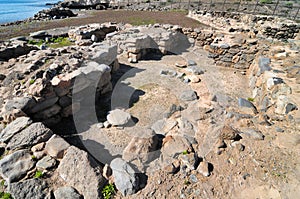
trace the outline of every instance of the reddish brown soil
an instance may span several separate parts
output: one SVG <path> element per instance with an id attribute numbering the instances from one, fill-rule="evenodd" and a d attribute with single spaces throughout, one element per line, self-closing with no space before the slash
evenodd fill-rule
<path id="1" fill-rule="evenodd" d="M 186 12 L 176 11 L 162 12 L 152 11 L 137 11 L 115 10 L 98 11 L 85 11 L 83 17 L 81 12 L 79 17 L 60 20 L 51 21 L 43 22 L 35 22 L 25 23 L 18 25 L 13 25 L 5 27 L 0 27 L 0 41 L 10 38 L 18 36 L 23 36 L 27 35 L 32 32 L 40 30 L 50 29 L 68 26 L 78 26 L 93 23 L 115 22 L 118 23 L 132 23 L 135 25 L 141 25 L 144 23 L 158 23 L 180 25 L 180 26 L 193 28 L 206 26 L 197 21 L 186 17 Z"/>

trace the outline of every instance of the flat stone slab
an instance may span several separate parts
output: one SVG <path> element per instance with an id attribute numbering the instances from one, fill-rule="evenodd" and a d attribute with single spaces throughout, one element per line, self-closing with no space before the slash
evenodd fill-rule
<path id="1" fill-rule="evenodd" d="M 10 183 L 15 182 L 21 179 L 25 176 L 28 171 L 34 167 L 34 163 L 29 152 L 26 150 L 20 150 L 22 151 L 17 151 L 9 155 L 4 157 L 0 162 L 0 173 L 3 179 Z"/>
<path id="2" fill-rule="evenodd" d="M 22 130 L 24 129 L 32 123 L 31 119 L 27 117 L 20 117 L 18 118 L 6 126 L 6 128 L 2 130 L 1 134 L 0 135 L 0 142 L 6 142 L 10 140 L 11 138 Z"/>
<path id="3" fill-rule="evenodd" d="M 45 125 L 40 122 L 36 123 L 34 123 L 29 126 L 19 133 L 12 137 L 7 146 L 7 149 L 12 149 L 21 148 L 25 147 L 32 146 L 41 142 L 47 141 L 52 135 L 53 134 L 51 130 L 46 127 Z"/>

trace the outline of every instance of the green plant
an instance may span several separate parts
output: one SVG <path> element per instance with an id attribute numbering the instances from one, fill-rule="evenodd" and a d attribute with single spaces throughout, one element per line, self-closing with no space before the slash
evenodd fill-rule
<path id="1" fill-rule="evenodd" d="M 190 185 L 192 183 L 188 180 L 185 180 L 184 183 L 184 185 Z"/>
<path id="2" fill-rule="evenodd" d="M 248 97 L 247 100 L 251 102 L 254 102 L 254 98 Z"/>
<path id="3" fill-rule="evenodd" d="M 49 43 L 48 46 L 52 48 L 59 48 L 61 47 L 73 45 L 74 43 L 70 41 L 68 37 L 59 37 L 57 38 L 52 38 L 49 40 L 53 43 Z"/>
<path id="4" fill-rule="evenodd" d="M 293 3 L 291 2 L 286 2 L 286 6 L 289 8 L 292 8 L 293 7 Z"/>
<path id="5" fill-rule="evenodd" d="M 188 153 L 187 149 L 186 151 L 185 149 L 182 153 L 183 155 L 187 155 Z"/>
<path id="6" fill-rule="evenodd" d="M 0 199 L 13 199 L 13 198 L 10 193 L 2 192 L 0 192 Z"/>
<path id="7" fill-rule="evenodd" d="M 30 85 L 34 84 L 35 80 L 36 79 L 30 79 L 29 83 Z"/>
<path id="8" fill-rule="evenodd" d="M 0 186 L 3 187 L 5 186 L 5 180 L 3 180 L 0 182 Z"/>
<path id="9" fill-rule="evenodd" d="M 39 178 L 43 177 L 43 172 L 39 170 L 37 170 L 34 176 L 34 178 Z"/>
<path id="10" fill-rule="evenodd" d="M 115 189 L 114 184 L 110 183 L 108 184 L 103 188 L 102 192 L 104 199 L 109 199 L 113 198 L 113 197 L 115 194 Z"/>
<path id="11" fill-rule="evenodd" d="M 32 160 L 36 160 L 38 158 L 36 156 L 32 155 L 31 158 Z"/>
<path id="12" fill-rule="evenodd" d="M 272 4 L 274 2 L 271 0 L 260 0 L 260 3 L 265 4 Z"/>

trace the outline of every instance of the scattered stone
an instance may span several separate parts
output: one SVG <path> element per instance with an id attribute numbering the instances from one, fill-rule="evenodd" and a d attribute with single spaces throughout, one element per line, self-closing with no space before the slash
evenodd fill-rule
<path id="1" fill-rule="evenodd" d="M 160 75 L 163 76 L 176 77 L 177 73 L 176 71 L 172 70 L 162 70 L 161 72 L 160 70 Z"/>
<path id="2" fill-rule="evenodd" d="M 124 149 L 122 158 L 126 161 L 138 165 L 151 162 L 152 161 L 159 156 L 158 145 L 159 147 L 159 139 L 157 135 L 150 129 L 146 129 L 140 128 L 135 131 L 137 131 L 135 136 L 130 142 L 125 149 Z"/>
<path id="3" fill-rule="evenodd" d="M 111 125 L 108 121 L 106 121 L 103 123 L 104 127 L 104 128 L 108 128 L 112 126 Z"/>
<path id="4" fill-rule="evenodd" d="M 131 167 L 130 165 L 126 163 L 127 162 L 120 158 L 116 158 L 111 162 L 110 166 L 113 172 L 114 182 L 116 186 L 117 189 L 121 192 L 123 196 L 126 196 L 134 194 L 138 190 L 139 186 L 139 179 L 135 172 Z"/>
<path id="5" fill-rule="evenodd" d="M 45 148 L 45 152 L 50 156 L 54 158 L 59 158 L 59 159 L 63 158 L 64 155 L 67 150 L 70 146 L 70 144 L 64 140 L 64 139 L 57 135 L 53 135 L 47 142 Z"/>
<path id="6" fill-rule="evenodd" d="M 66 185 L 76 188 L 86 199 L 92 199 L 96 198 L 101 197 L 100 191 L 103 187 L 105 183 L 105 179 L 99 171 L 99 167 L 95 160 L 91 157 L 86 152 L 75 147 L 71 145 L 66 152 L 57 169 L 60 177 L 65 181 Z"/>
<path id="7" fill-rule="evenodd" d="M 210 164 L 206 161 L 204 159 L 201 163 L 200 161 L 199 167 L 198 165 L 197 171 L 201 174 L 206 177 L 210 176 L 209 165 Z"/>
<path id="8" fill-rule="evenodd" d="M 32 152 L 36 152 L 41 151 L 43 150 L 45 146 L 45 142 L 41 142 L 43 143 L 40 143 L 36 145 L 34 145 L 31 149 Z"/>
<path id="9" fill-rule="evenodd" d="M 183 91 L 180 96 L 180 99 L 184 101 L 192 101 L 197 99 L 197 95 L 195 91 L 191 90 L 185 90 L 187 91 Z"/>
<path id="10" fill-rule="evenodd" d="M 20 198 L 27 199 L 45 199 L 49 191 L 47 187 L 48 187 L 45 181 L 43 181 L 40 179 L 29 179 L 29 180 L 13 183 L 9 184 L 9 193 L 11 193 L 12 197 L 16 199 Z"/>
<path id="11" fill-rule="evenodd" d="M 190 153 L 188 154 L 180 154 L 179 157 L 178 157 L 181 162 L 181 165 L 185 165 L 188 169 L 193 170 L 197 167 L 198 160 L 198 156 L 194 153 Z"/>
<path id="12" fill-rule="evenodd" d="M 181 68 L 185 68 L 187 65 L 188 64 L 184 61 L 180 62 L 176 62 L 175 65 L 175 66 Z"/>
<path id="13" fill-rule="evenodd" d="M 0 173 L 3 179 L 10 183 L 15 182 L 16 182 L 26 176 L 27 172 L 34 167 L 34 163 L 29 152 L 26 150 L 20 150 L 22 151 L 17 151 L 11 154 L 6 156 L 2 159 L 0 161 Z"/>
<path id="14" fill-rule="evenodd" d="M 2 131 L 0 135 L 0 141 L 3 142 L 7 142 L 15 135 L 27 127 L 32 123 L 32 120 L 28 117 L 20 117 L 18 118 L 6 126 L 7 127 L 3 130 Z"/>
<path id="15" fill-rule="evenodd" d="M 289 103 L 286 105 L 286 109 L 285 114 L 287 114 L 292 111 L 297 110 L 297 106 L 291 103 Z"/>
<path id="16" fill-rule="evenodd" d="M 56 160 L 52 158 L 49 156 L 45 156 L 45 157 L 38 161 L 36 165 L 36 166 L 38 169 L 47 170 L 53 168 L 56 164 Z"/>
<path id="17" fill-rule="evenodd" d="M 246 129 L 242 129 L 241 133 L 244 135 L 245 135 L 255 140 L 264 140 L 264 136 L 260 131 L 253 129 L 250 128 Z"/>
<path id="18" fill-rule="evenodd" d="M 197 176 L 195 174 L 191 174 L 189 177 L 190 181 L 193 183 L 197 183 L 198 181 Z"/>
<path id="19" fill-rule="evenodd" d="M 54 191 L 54 195 L 56 199 L 82 199 L 82 196 L 72 187 L 62 187 L 58 188 L 58 189 Z"/>
<path id="20" fill-rule="evenodd" d="M 131 115 L 128 113 L 124 111 L 119 109 L 115 109 L 115 110 L 110 111 L 108 115 L 107 116 L 107 121 L 114 126 L 121 126 L 127 124 L 130 120 L 131 119 Z"/>
<path id="21" fill-rule="evenodd" d="M 241 107 L 251 108 L 251 109 L 255 115 L 256 114 L 258 113 L 258 112 L 256 108 L 253 104 L 253 103 L 243 98 L 239 98 L 238 101 L 238 105 Z"/>
<path id="22" fill-rule="evenodd" d="M 262 57 L 261 58 L 260 56 L 259 61 L 260 74 L 264 73 L 266 71 L 270 71 L 272 68 L 270 66 L 271 61 L 270 58 Z"/>
<path id="23" fill-rule="evenodd" d="M 32 146 L 41 142 L 47 141 L 52 135 L 52 131 L 43 125 L 42 123 L 38 122 L 39 123 L 34 123 L 29 126 L 14 136 L 12 137 L 7 146 L 8 149 L 22 148 L 23 147 Z"/>
<path id="24" fill-rule="evenodd" d="M 275 127 L 276 132 L 278 132 L 283 133 L 285 131 L 283 129 L 279 127 Z"/>
<path id="25" fill-rule="evenodd" d="M 104 128 L 104 123 L 100 122 L 97 124 L 98 129 L 99 128 Z"/>
<path id="26" fill-rule="evenodd" d="M 188 66 L 188 68 L 186 70 L 193 73 L 195 75 L 199 75 L 204 74 L 204 72 L 200 67 L 196 65 L 191 65 L 193 66 Z"/>
<path id="27" fill-rule="evenodd" d="M 229 140 L 234 140 L 238 138 L 239 132 L 231 127 L 232 126 L 225 125 L 221 130 L 220 138 L 222 139 Z"/>

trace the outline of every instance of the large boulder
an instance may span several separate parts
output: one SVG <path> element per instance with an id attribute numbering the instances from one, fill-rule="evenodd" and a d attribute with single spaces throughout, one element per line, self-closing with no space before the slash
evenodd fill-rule
<path id="1" fill-rule="evenodd" d="M 126 196 L 134 194 L 138 190 L 139 186 L 139 179 L 137 175 L 131 166 L 124 160 L 120 158 L 116 158 L 111 162 L 110 166 L 113 172 L 114 183 L 115 183 L 117 189 L 121 192 L 123 196 Z"/>
<path id="2" fill-rule="evenodd" d="M 29 180 L 13 183 L 12 182 L 9 186 L 9 191 L 11 194 L 13 198 L 18 199 L 43 199 L 47 198 L 48 191 L 47 188 L 47 184 L 43 181 L 39 179 L 29 179 Z"/>
<path id="3" fill-rule="evenodd" d="M 73 146 L 69 147 L 59 165 L 57 170 L 61 178 L 65 181 L 66 185 L 76 188 L 79 192 L 79 193 L 83 195 L 85 199 L 92 199 L 101 198 L 101 190 L 105 183 L 105 178 L 101 175 L 100 170 L 101 169 L 93 158 L 88 155 L 88 153 Z"/>
<path id="4" fill-rule="evenodd" d="M 123 159 L 134 164 L 140 168 L 141 169 L 142 169 L 144 165 L 142 164 L 148 163 L 159 157 L 160 153 L 158 149 L 159 145 L 159 139 L 157 135 L 150 129 L 144 129 L 140 128 L 138 133 L 137 134 L 130 142 L 124 150 L 123 153 Z"/>
<path id="5" fill-rule="evenodd" d="M 22 151 L 17 151 L 11 154 L 6 156 L 2 159 L 0 161 L 0 174 L 4 180 L 5 180 L 10 183 L 15 182 L 21 179 L 25 176 L 26 176 L 27 172 L 34 167 L 34 163 L 29 152 L 25 150 L 20 150 Z"/>

